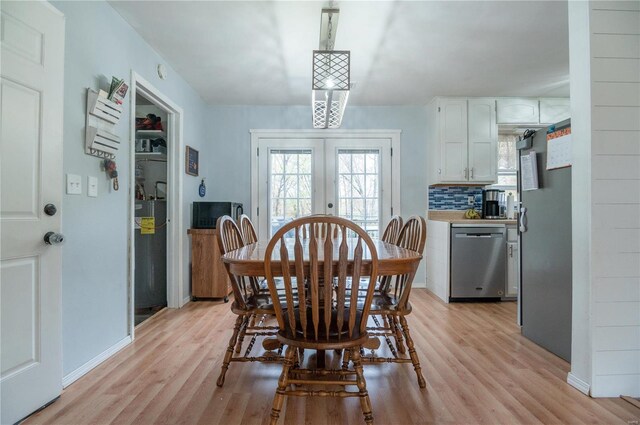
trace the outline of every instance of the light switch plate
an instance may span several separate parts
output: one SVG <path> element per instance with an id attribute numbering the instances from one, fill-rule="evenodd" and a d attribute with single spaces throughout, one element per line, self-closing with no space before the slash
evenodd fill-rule
<path id="1" fill-rule="evenodd" d="M 98 195 L 98 182 L 97 177 L 89 176 L 87 178 L 87 195 L 90 197 L 97 197 Z"/>
<path id="2" fill-rule="evenodd" d="M 67 174 L 67 178 L 66 180 L 67 184 L 66 191 L 67 194 L 78 195 L 82 194 L 82 189 L 81 176 L 73 174 Z"/>
<path id="3" fill-rule="evenodd" d="M 471 206 L 475 205 L 475 197 L 473 195 L 469 195 L 468 198 L 468 205 Z"/>

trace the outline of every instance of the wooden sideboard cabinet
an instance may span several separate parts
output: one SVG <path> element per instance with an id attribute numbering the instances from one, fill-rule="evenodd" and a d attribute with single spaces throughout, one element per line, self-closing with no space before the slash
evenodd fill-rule
<path id="1" fill-rule="evenodd" d="M 222 261 L 217 239 L 218 235 L 217 229 L 189 229 L 188 233 L 191 237 L 191 293 L 193 301 L 199 298 L 223 298 L 227 303 L 229 294 L 232 290 L 230 281 Z"/>

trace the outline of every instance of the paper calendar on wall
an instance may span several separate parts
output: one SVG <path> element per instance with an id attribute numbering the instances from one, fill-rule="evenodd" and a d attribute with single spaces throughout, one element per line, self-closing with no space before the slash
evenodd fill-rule
<path id="1" fill-rule="evenodd" d="M 571 128 L 569 127 L 559 130 L 547 134 L 547 160 L 546 169 L 548 170 L 567 167 L 571 167 L 572 159 L 571 132 Z"/>

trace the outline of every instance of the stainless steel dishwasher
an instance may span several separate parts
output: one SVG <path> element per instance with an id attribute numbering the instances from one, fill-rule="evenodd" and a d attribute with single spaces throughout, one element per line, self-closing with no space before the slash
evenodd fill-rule
<path id="1" fill-rule="evenodd" d="M 475 299 L 499 298 L 504 295 L 506 271 L 506 228 L 504 224 L 453 224 L 451 231 L 451 242 L 450 301 L 459 301 Z"/>

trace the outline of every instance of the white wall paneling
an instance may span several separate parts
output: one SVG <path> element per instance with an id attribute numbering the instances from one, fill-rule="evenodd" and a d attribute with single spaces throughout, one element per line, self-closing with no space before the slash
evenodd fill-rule
<path id="1" fill-rule="evenodd" d="M 640 2 L 569 2 L 570 45 L 571 55 L 572 131 L 574 139 L 582 142 L 574 144 L 573 187 L 574 305 L 572 353 L 572 374 L 591 385 L 591 395 L 613 397 L 623 394 L 640 397 L 640 209 L 640 144 Z"/>

